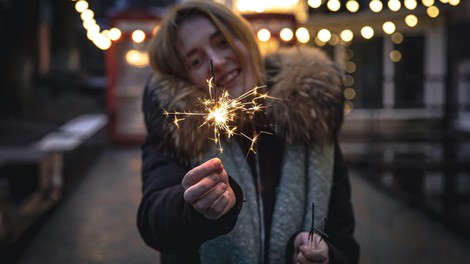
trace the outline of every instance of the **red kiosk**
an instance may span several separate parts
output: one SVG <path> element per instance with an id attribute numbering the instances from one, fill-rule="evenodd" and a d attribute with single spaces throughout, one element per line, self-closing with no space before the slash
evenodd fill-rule
<path id="1" fill-rule="evenodd" d="M 151 70 L 148 64 L 147 47 L 151 37 L 158 25 L 160 18 L 159 13 L 146 10 L 125 10 L 111 13 L 109 16 L 112 28 L 120 29 L 121 37 L 113 43 L 106 53 L 106 60 L 108 80 L 107 99 L 107 108 L 109 119 L 109 130 L 110 142 L 118 144 L 139 144 L 143 141 L 145 134 L 145 130 L 141 106 L 143 90 L 151 74 Z"/>

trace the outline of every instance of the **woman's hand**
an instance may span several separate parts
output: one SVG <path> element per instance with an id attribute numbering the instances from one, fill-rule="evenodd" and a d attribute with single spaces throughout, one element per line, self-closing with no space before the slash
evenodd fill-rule
<path id="1" fill-rule="evenodd" d="M 225 170 L 219 158 L 213 158 L 198 166 L 189 171 L 184 177 L 182 181 L 182 186 L 185 190 L 184 195 L 185 202 L 191 203 L 195 210 L 199 212 L 209 219 L 217 219 L 226 214 L 235 204 L 236 198 L 234 193 L 229 184 L 227 172 Z"/>
<path id="2" fill-rule="evenodd" d="M 319 263 L 324 264 L 329 263 L 329 248 L 327 244 L 324 240 L 321 240 L 321 237 L 315 233 L 313 237 L 312 245 L 309 245 L 308 236 L 308 232 L 300 232 L 296 237 L 294 241 L 294 250 L 295 248 L 293 259 L 293 263 L 298 264 L 296 263 L 306 264 L 315 263 Z"/>

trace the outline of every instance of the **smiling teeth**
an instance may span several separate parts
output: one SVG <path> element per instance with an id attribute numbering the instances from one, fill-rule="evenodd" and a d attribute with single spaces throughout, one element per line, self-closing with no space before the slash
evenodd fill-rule
<path id="1" fill-rule="evenodd" d="M 238 73 L 239 72 L 235 71 L 231 73 L 226 76 L 221 82 L 222 85 L 226 84 L 232 81 L 238 74 Z"/>

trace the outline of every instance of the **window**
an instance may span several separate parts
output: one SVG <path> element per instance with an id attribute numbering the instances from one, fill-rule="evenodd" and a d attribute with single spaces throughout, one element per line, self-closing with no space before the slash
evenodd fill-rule
<path id="1" fill-rule="evenodd" d="M 383 37 L 375 37 L 369 40 L 357 39 L 346 49 L 347 59 L 348 59 L 356 64 L 356 70 L 352 75 L 354 82 L 353 87 L 356 91 L 356 97 L 353 102 L 356 108 L 383 108 Z"/>
<path id="2" fill-rule="evenodd" d="M 420 36 L 409 36 L 404 39 L 403 43 L 394 47 L 401 53 L 401 60 L 394 64 L 394 73 L 395 71 L 394 80 L 395 84 L 394 95 L 394 108 L 420 108 L 424 106 L 423 98 L 424 98 L 423 92 L 424 62 L 424 37 Z"/>

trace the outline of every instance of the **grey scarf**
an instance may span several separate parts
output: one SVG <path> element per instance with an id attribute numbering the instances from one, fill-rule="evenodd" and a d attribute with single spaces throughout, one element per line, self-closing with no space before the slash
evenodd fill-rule
<path id="1" fill-rule="evenodd" d="M 285 262 L 285 250 L 290 237 L 296 232 L 309 229 L 311 221 L 311 202 L 315 201 L 315 223 L 322 223 L 327 214 L 332 183 L 334 155 L 333 145 L 309 145 L 287 144 L 284 156 L 280 185 L 277 191 L 271 234 L 269 256 L 269 262 L 277 264 Z M 240 213 L 237 224 L 232 232 L 204 243 L 201 247 L 201 255 L 202 263 L 245 263 L 249 264 L 262 263 L 262 232 L 260 215 L 258 209 L 258 200 L 251 170 L 245 160 L 245 155 L 235 141 L 230 144 L 224 143 L 224 153 L 209 153 L 206 158 L 218 156 L 221 160 L 226 170 L 233 179 L 238 182 L 243 189 L 246 201 Z"/>

